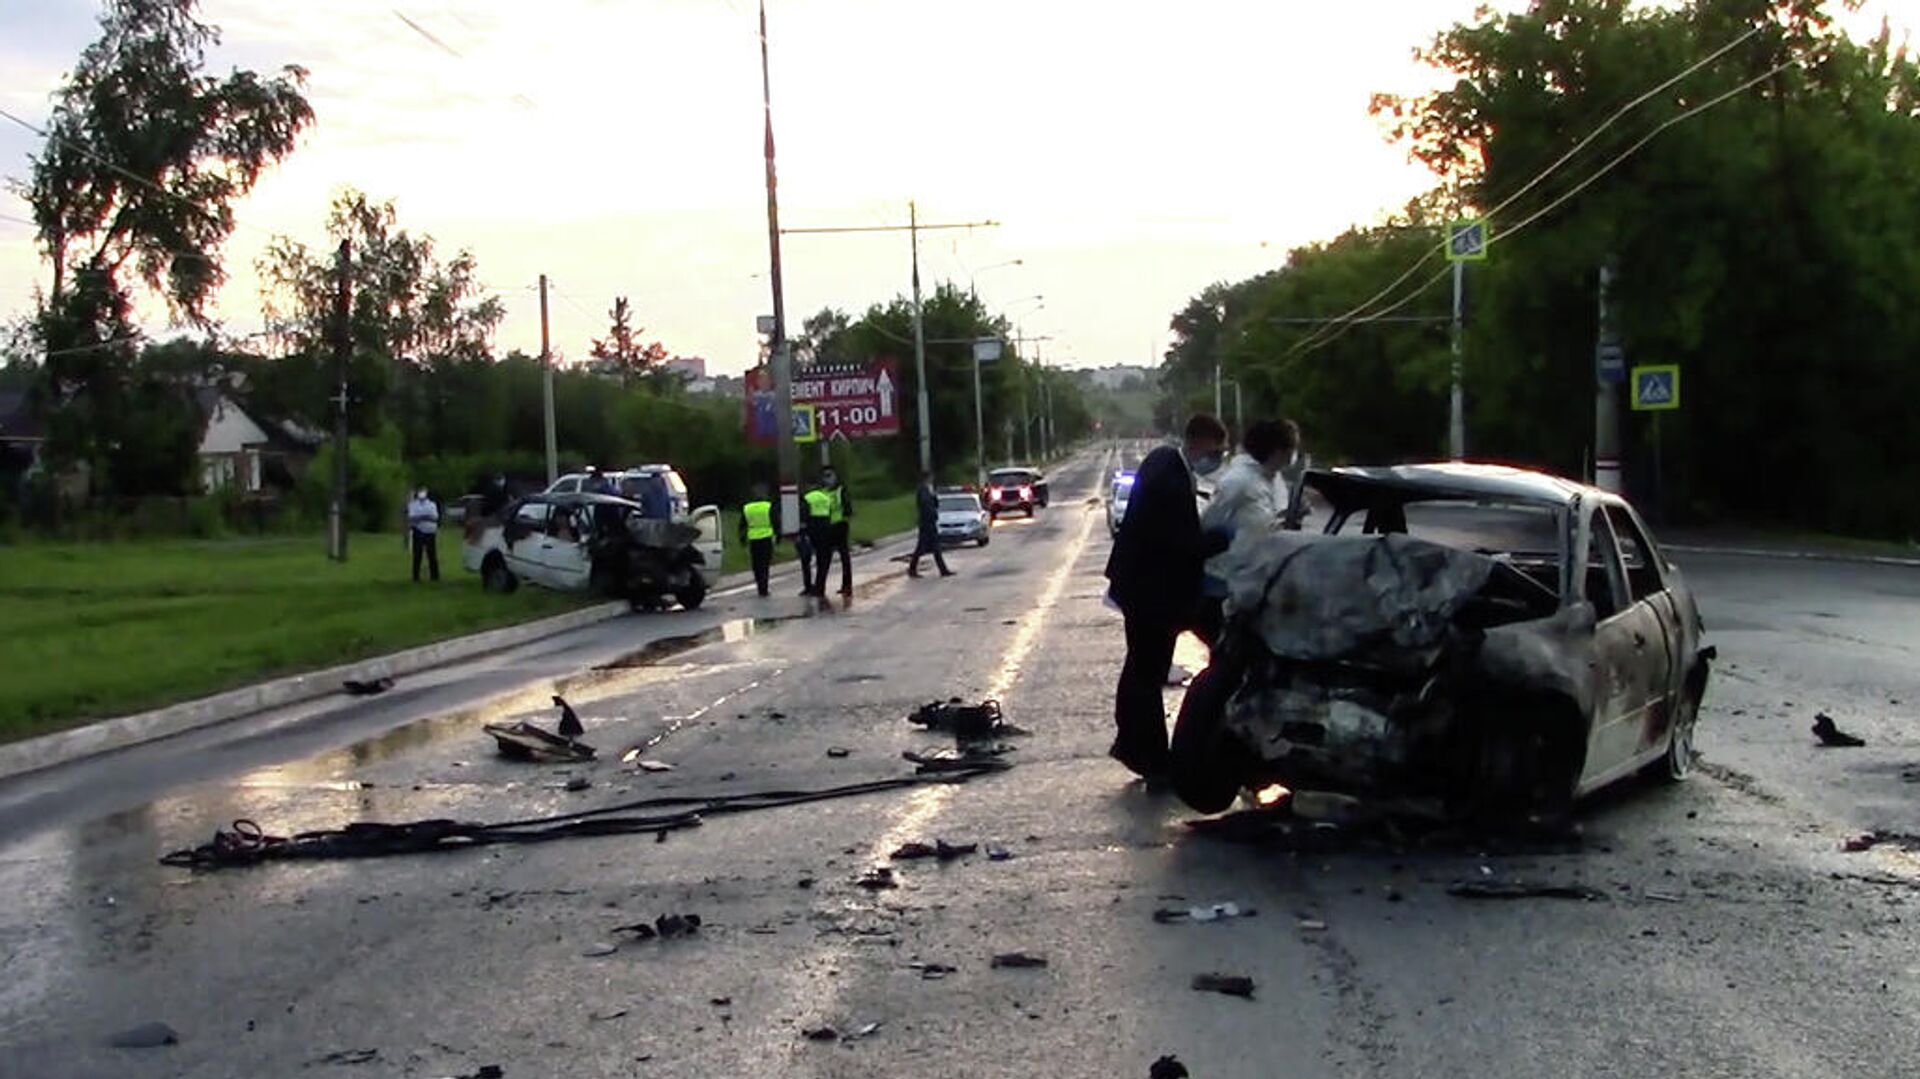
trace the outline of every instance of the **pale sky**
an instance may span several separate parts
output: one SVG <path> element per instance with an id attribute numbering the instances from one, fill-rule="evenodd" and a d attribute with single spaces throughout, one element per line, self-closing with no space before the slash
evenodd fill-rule
<path id="1" fill-rule="evenodd" d="M 1431 183 L 1366 112 L 1374 92 L 1419 90 L 1434 81 L 1411 52 L 1483 0 L 1207 0 L 1129 5 L 1072 0 L 769 0 L 783 226 L 904 224 L 911 199 L 926 223 L 998 220 L 999 228 L 922 234 L 922 281 L 975 279 L 982 298 L 1051 340 L 1045 356 L 1072 366 L 1157 363 L 1172 312 L 1211 281 L 1239 279 L 1279 264 L 1289 247 L 1392 212 Z M 755 0 L 203 0 L 202 17 L 225 31 L 211 68 L 305 66 L 317 119 L 293 155 L 241 204 L 217 311 L 234 334 L 260 328 L 256 257 L 275 233 L 319 244 L 328 200 L 345 185 L 396 201 L 403 226 L 433 235 L 445 254 L 467 247 L 508 308 L 497 346 L 538 351 L 537 274 L 548 273 L 558 288 L 549 308 L 556 351 L 581 358 L 616 293 L 630 296 L 643 326 L 676 354 L 707 356 L 711 370 L 737 373 L 756 357 L 755 315 L 770 311 Z M 786 237 L 783 246 L 790 325 L 828 304 L 856 312 L 909 289 L 908 238 L 903 234 Z M 95 32 L 95 0 L 7 0 L 0 4 L 0 106 L 37 123 L 48 114 L 50 94 Z M 24 313 L 45 277 L 20 198 L 0 192 L 0 318 Z M 25 177 L 38 137 L 0 120 L 0 176 Z M 1880 0 L 1856 16 L 1862 25 L 1920 23 L 1920 0 Z M 411 30 L 396 12 L 421 25 L 458 57 Z"/>

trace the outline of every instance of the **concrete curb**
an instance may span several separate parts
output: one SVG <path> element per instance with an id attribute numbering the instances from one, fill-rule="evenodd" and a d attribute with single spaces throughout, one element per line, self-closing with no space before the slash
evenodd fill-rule
<path id="1" fill-rule="evenodd" d="M 1747 557 L 1799 561 L 1821 561 L 1920 569 L 1920 558 L 1903 558 L 1839 552 L 1822 552 L 1759 548 L 1747 548 L 1665 543 L 1661 545 L 1665 550 L 1675 553 L 1720 556 Z"/>
<path id="2" fill-rule="evenodd" d="M 389 654 L 264 682 L 144 712 L 109 719 L 0 746 L 0 780 L 283 707 L 339 693 L 343 681 L 404 676 L 520 646 L 597 624 L 628 612 L 626 602 L 608 602 L 550 617 L 440 641 Z M 752 588 L 750 573 L 738 573 L 719 579 L 712 589 L 716 595 L 738 587 Z M 856 554 L 856 561 L 894 545 L 915 534 L 901 533 L 879 539 Z M 775 579 L 792 576 L 796 569 L 791 561 L 775 568 Z"/>

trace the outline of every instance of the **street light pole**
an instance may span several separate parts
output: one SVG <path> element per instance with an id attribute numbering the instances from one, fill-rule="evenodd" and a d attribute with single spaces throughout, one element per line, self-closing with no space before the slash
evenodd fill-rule
<path id="1" fill-rule="evenodd" d="M 926 374 L 923 306 L 918 261 L 918 244 L 917 203 L 910 201 L 910 231 L 912 255 L 912 293 L 917 394 L 917 405 L 920 471 L 924 474 L 932 471 L 929 391 Z"/>
<path id="2" fill-rule="evenodd" d="M 759 11 L 763 88 L 765 180 L 770 252 L 770 280 L 773 324 L 770 339 L 770 360 L 775 386 L 775 442 L 781 530 L 790 536 L 799 532 L 800 518 L 798 449 L 793 437 L 791 353 L 785 332 L 775 150 L 770 101 L 770 81 L 765 4 L 763 0 Z"/>
<path id="3" fill-rule="evenodd" d="M 1452 265 L 1453 289 L 1451 350 L 1451 376 L 1449 442 L 1451 460 L 1462 461 L 1466 455 L 1463 380 L 1463 295 L 1465 262 L 1456 260 Z"/>

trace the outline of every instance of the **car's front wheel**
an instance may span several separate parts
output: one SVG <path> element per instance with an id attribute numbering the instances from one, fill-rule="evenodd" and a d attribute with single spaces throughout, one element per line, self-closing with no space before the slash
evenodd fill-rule
<path id="1" fill-rule="evenodd" d="M 698 609 L 703 603 L 707 593 L 707 587 L 704 581 L 696 575 L 695 579 L 686 586 L 675 593 L 675 597 L 680 603 L 683 608 L 690 611 Z"/>
<path id="2" fill-rule="evenodd" d="M 1228 664 L 1211 664 L 1196 675 L 1186 689 L 1175 726 L 1170 749 L 1171 776 L 1175 793 L 1190 807 L 1202 813 L 1221 813 L 1231 806 L 1248 776 L 1248 751 L 1225 726 L 1226 705 L 1243 680 L 1243 672 Z"/>

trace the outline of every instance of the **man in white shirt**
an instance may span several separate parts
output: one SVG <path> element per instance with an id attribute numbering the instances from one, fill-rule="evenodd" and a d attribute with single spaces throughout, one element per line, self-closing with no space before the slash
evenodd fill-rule
<path id="1" fill-rule="evenodd" d="M 438 582 L 440 578 L 437 551 L 437 535 L 439 509 L 424 487 L 415 491 L 407 507 L 407 514 L 410 543 L 412 550 L 412 580 L 419 583 L 423 553 L 429 568 L 431 581 Z"/>
<path id="2" fill-rule="evenodd" d="M 1277 529 L 1287 505 L 1288 493 L 1278 480 L 1280 470 L 1290 462 L 1299 445 L 1299 430 L 1291 420 L 1262 420 L 1250 425 L 1242 436 L 1241 449 L 1224 469 L 1199 520 L 1203 530 L 1232 536 L 1242 532 L 1265 532 Z M 1222 554 L 1209 559 L 1203 590 L 1205 600 L 1197 634 L 1212 645 L 1221 626 L 1221 602 L 1225 596 Z"/>

